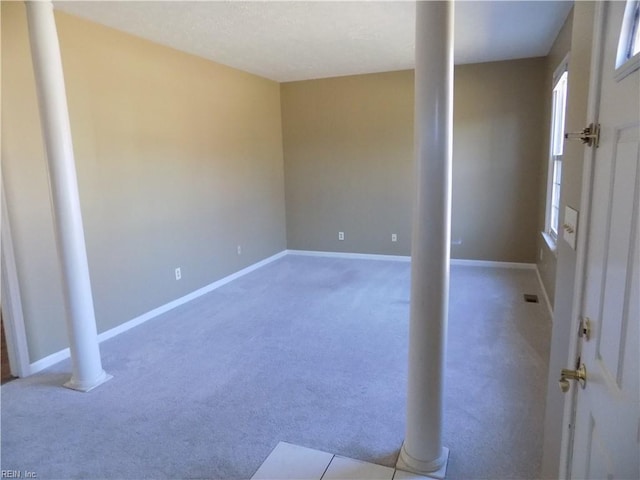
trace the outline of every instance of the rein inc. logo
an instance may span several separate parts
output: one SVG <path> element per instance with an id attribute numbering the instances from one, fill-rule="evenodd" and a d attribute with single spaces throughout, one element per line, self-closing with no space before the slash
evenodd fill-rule
<path id="1" fill-rule="evenodd" d="M 37 473 L 33 471 L 23 470 L 25 471 L 17 470 L 0 470 L 0 478 L 12 478 L 16 479 L 23 478 L 38 478 Z"/>

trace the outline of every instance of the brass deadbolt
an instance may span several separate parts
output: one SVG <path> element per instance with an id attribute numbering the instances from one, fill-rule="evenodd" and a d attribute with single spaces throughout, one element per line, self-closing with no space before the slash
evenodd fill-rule
<path id="1" fill-rule="evenodd" d="M 571 132 L 565 133 L 564 138 L 568 140 L 574 139 L 578 139 L 582 141 L 582 143 L 588 145 L 589 147 L 594 146 L 597 148 L 599 145 L 600 129 L 600 125 L 591 123 L 580 132 Z"/>
<path id="2" fill-rule="evenodd" d="M 562 369 L 561 374 L 559 381 L 559 385 L 562 392 L 565 393 L 569 390 L 570 386 L 569 380 L 577 380 L 583 390 L 586 386 L 586 378 L 587 374 L 585 365 L 583 364 L 576 370 Z"/>

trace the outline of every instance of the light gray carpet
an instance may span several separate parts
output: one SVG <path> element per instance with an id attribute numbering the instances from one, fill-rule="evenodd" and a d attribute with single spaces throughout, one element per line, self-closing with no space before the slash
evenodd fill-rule
<path id="1" fill-rule="evenodd" d="M 280 440 L 387 466 L 394 465 L 404 435 L 409 283 L 409 264 L 404 262 L 336 259 L 288 256 L 100 345 L 104 366 L 115 378 L 86 395 L 59 387 L 68 377 L 68 360 L 43 373 L 1 386 L 2 468 L 36 471 L 39 479 L 249 478 Z M 545 305 L 524 303 L 522 293 L 540 293 L 534 271 L 463 267 L 452 267 L 444 442 L 451 450 L 448 479 L 503 478 L 534 478 L 539 474 L 550 321 Z"/>

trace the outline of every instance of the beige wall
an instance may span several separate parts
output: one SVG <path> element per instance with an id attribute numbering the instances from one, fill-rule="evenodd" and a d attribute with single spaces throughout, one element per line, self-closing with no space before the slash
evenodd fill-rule
<path id="1" fill-rule="evenodd" d="M 565 57 L 570 52 L 573 20 L 573 11 L 572 9 L 554 42 L 546 60 L 546 74 L 544 80 L 545 88 L 543 129 L 544 133 L 542 151 L 540 158 L 541 171 L 538 204 L 537 263 L 542 281 L 552 306 L 554 305 L 555 293 L 557 252 L 551 249 L 541 234 L 545 229 L 545 222 L 549 158 L 549 151 L 551 116 L 551 104 L 553 85 L 553 74 Z"/>
<path id="2" fill-rule="evenodd" d="M 287 83 L 281 87 L 285 165 L 288 248 L 295 249 L 408 255 L 410 251 L 411 200 L 413 187 L 413 71 L 385 73 Z M 455 68 L 452 238 L 463 242 L 452 247 L 452 257 L 500 261 L 534 262 L 536 253 L 537 207 L 542 134 L 545 59 L 532 59 L 461 66 Z M 345 241 L 338 241 L 337 231 L 345 231 Z M 391 233 L 398 233 L 398 243 L 391 243 Z"/>
<path id="3" fill-rule="evenodd" d="M 280 97 L 279 84 L 192 56 L 63 14 L 55 13 L 62 52 L 92 282 L 99 331 L 107 330 L 286 248 Z M 14 239 L 31 362 L 67 346 L 47 180 L 23 3 L 2 2 L 2 167 Z M 176 282 L 173 269 L 182 267 L 182 280 Z M 237 245 L 242 245 L 242 255 L 237 255 Z"/>
<path id="4" fill-rule="evenodd" d="M 287 241 L 289 249 L 408 255 L 410 247 L 410 234 L 412 187 L 410 180 L 413 162 L 413 72 L 406 71 L 287 83 L 281 85 L 287 221 Z M 338 241 L 338 231 L 345 231 L 345 241 Z M 391 233 L 398 234 L 398 242 L 391 243 Z"/>
<path id="5" fill-rule="evenodd" d="M 541 154 L 542 135 L 540 125 L 543 120 L 544 76 L 544 58 L 531 59 L 460 66 L 455 69 L 452 239 L 462 239 L 463 245 L 452 247 L 452 257 L 485 260 L 534 263 L 536 243 L 536 213 L 540 172 L 538 159 Z"/>

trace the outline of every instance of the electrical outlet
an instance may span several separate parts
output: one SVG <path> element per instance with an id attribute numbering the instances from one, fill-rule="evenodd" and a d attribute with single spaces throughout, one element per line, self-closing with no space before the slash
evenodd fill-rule
<path id="1" fill-rule="evenodd" d="M 343 241 L 345 238 L 344 232 L 338 232 L 338 240 Z"/>
<path id="2" fill-rule="evenodd" d="M 397 242 L 397 233 L 396 235 L 395 233 L 391 235 L 391 241 L 393 242 Z"/>
<path id="3" fill-rule="evenodd" d="M 237 255 L 241 255 L 242 253 L 242 249 L 241 245 L 238 245 L 237 248 Z"/>
<path id="4" fill-rule="evenodd" d="M 542 262 L 543 259 L 543 250 L 541 247 L 539 257 Z"/>
<path id="5" fill-rule="evenodd" d="M 175 269 L 175 276 L 176 280 L 180 280 L 181 278 L 181 268 L 179 267 Z"/>

